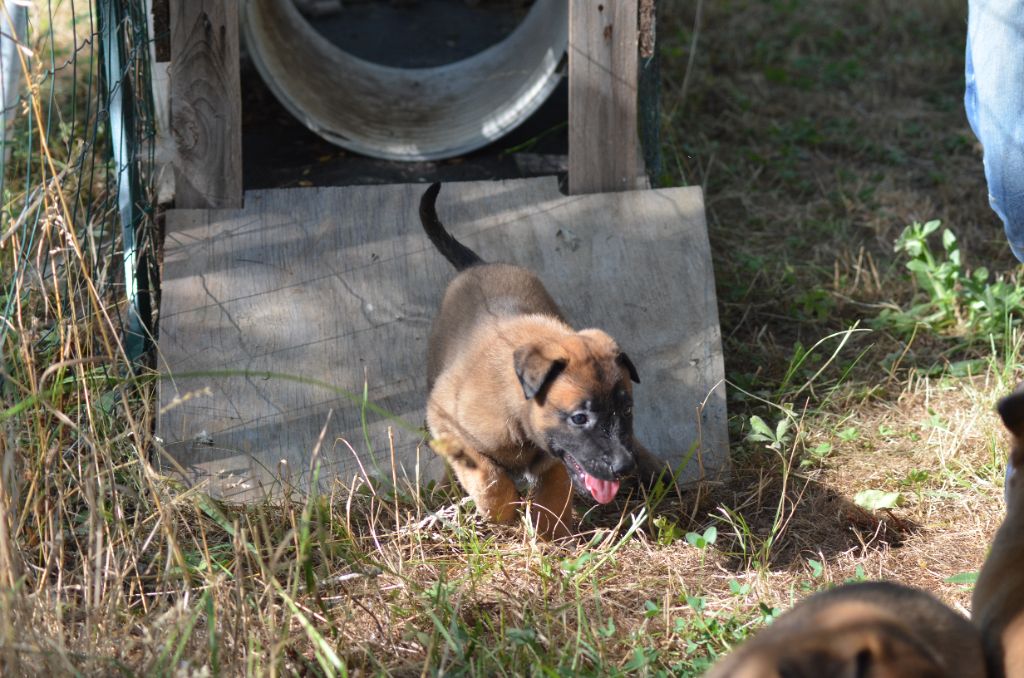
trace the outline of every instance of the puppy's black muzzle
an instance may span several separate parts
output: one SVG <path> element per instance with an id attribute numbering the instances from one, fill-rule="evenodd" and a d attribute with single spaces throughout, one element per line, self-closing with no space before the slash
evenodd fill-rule
<path id="1" fill-rule="evenodd" d="M 578 494 L 584 497 L 590 497 L 591 493 L 586 484 L 586 473 L 602 481 L 616 481 L 628 476 L 635 472 L 637 465 L 636 457 L 625 443 L 631 436 L 623 435 L 619 425 L 609 426 L 598 426 L 588 431 L 565 430 L 549 437 L 549 445 L 553 453 L 561 459 L 567 468 L 574 488 Z"/>

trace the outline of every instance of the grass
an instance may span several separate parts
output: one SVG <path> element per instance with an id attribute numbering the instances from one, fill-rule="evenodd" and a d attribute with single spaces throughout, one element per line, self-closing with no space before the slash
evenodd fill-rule
<path id="1" fill-rule="evenodd" d="M 1021 377 L 1021 273 L 986 202 L 981 158 L 960 110 L 964 8 L 951 0 L 732 0 L 710 3 L 662 2 L 664 184 L 700 184 L 705 190 L 725 351 L 734 473 L 729 482 L 644 502 L 636 499 L 587 513 L 581 542 L 560 546 L 536 542 L 524 527 L 483 526 L 457 494 L 362 480 L 277 505 L 225 506 L 156 473 L 153 375 L 131 376 L 117 343 L 118 272 L 107 159 L 100 145 L 80 164 L 75 154 L 93 126 L 85 42 L 54 21 L 53 43 L 80 60 L 75 72 L 35 60 L 39 117 L 25 118 L 5 194 L 0 257 L 6 315 L 0 390 L 0 671 L 5 675 L 698 675 L 708 664 L 809 592 L 849 580 L 884 578 L 921 586 L 966 614 L 972 580 L 1000 517 L 1005 442 L 991 407 Z M 11 227 L 25 205 L 40 205 L 37 231 Z M 35 54 L 48 54 L 50 36 L 44 16 L 37 24 Z M 72 6 L 55 2 L 58 17 L 67 18 Z"/>

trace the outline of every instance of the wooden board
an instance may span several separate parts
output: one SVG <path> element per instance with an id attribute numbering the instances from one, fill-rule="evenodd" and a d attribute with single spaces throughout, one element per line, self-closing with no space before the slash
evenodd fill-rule
<path id="1" fill-rule="evenodd" d="M 444 469 L 419 435 L 309 379 L 367 397 L 415 429 L 424 422 L 426 341 L 432 315 L 454 270 L 430 245 L 419 224 L 417 208 L 424 184 L 334 188 L 305 188 L 249 192 L 242 210 L 175 210 L 168 213 L 160 329 L 161 403 L 158 432 L 167 449 L 186 471 L 189 481 L 205 483 L 215 496 L 244 499 L 283 487 L 278 476 L 299 488 L 307 487 L 312 452 L 318 445 L 322 479 L 350 479 L 363 471 L 391 476 L 388 428 L 393 430 L 398 477 L 438 478 Z M 454 234 L 490 261 L 511 261 L 536 269 L 575 327 L 599 326 L 611 333 L 636 362 L 642 382 L 635 390 L 637 435 L 654 451 L 677 462 L 700 440 L 685 477 L 717 476 L 728 464 L 721 341 L 700 188 L 679 188 L 567 197 L 561 194 L 553 177 L 523 180 L 445 184 L 438 201 L 438 213 Z"/>
<path id="2" fill-rule="evenodd" d="M 174 177 L 175 203 L 179 208 L 217 208 L 242 206 L 241 101 L 239 66 L 238 3 L 219 0 L 173 0 L 170 4 L 170 29 L 171 33 L 170 100 L 171 129 L 175 140 Z"/>
<path id="3" fill-rule="evenodd" d="M 638 0 L 570 0 L 568 61 L 569 65 L 569 163 L 568 178 L 570 195 L 629 190 L 642 186 L 646 181 L 639 141 L 637 114 L 638 82 Z"/>

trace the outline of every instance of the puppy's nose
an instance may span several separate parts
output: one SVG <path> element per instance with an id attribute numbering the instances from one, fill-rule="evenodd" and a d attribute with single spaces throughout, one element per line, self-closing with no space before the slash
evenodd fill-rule
<path id="1" fill-rule="evenodd" d="M 636 465 L 634 457 L 631 455 L 621 455 L 613 460 L 612 467 L 612 471 L 618 478 L 626 475 L 633 471 Z"/>

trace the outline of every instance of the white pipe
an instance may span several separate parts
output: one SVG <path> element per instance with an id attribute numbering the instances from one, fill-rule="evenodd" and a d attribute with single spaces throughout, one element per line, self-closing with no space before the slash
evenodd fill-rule
<path id="1" fill-rule="evenodd" d="M 0 130 L 3 142 L 2 164 L 0 166 L 1 176 L 9 160 L 11 149 L 8 144 L 11 135 L 12 123 L 18 114 L 17 106 L 20 93 L 20 79 L 22 71 L 21 59 L 18 54 L 19 44 L 24 44 L 27 34 L 27 7 L 22 3 L 4 2 L 0 10 L 0 101 L 3 107 L 0 111 Z"/>
<path id="2" fill-rule="evenodd" d="M 433 160 L 461 155 L 491 143 L 518 126 L 545 101 L 562 76 L 556 71 L 568 45 L 568 3 L 564 0 L 537 0 L 518 27 L 500 42 L 471 57 L 438 67 L 413 69 L 394 68 L 365 61 L 347 53 L 316 32 L 294 7 L 292 0 L 242 0 L 241 23 L 249 54 L 266 83 L 286 108 L 313 131 L 341 147 L 370 156 L 399 160 Z"/>

